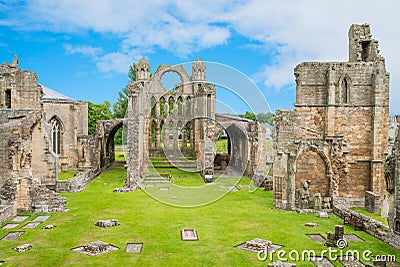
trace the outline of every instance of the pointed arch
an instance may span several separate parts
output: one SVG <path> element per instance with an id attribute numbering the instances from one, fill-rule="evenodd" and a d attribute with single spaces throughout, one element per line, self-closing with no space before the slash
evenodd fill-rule
<path id="1" fill-rule="evenodd" d="M 346 74 L 347 75 L 343 75 L 339 80 L 339 84 L 338 82 L 339 88 L 339 97 L 338 102 L 341 104 L 346 104 L 350 103 L 350 90 L 352 83 L 351 78 Z"/>
<path id="2" fill-rule="evenodd" d="M 156 118 L 156 100 L 154 96 L 152 96 L 150 101 L 151 105 L 151 118 Z"/>
<path id="3" fill-rule="evenodd" d="M 165 98 L 163 97 L 161 97 L 159 102 L 160 104 L 160 117 L 164 117 L 165 115 Z"/>
<path id="4" fill-rule="evenodd" d="M 183 101 L 181 96 L 179 96 L 177 100 L 178 112 L 178 116 L 182 116 L 183 112 Z"/>
<path id="5" fill-rule="evenodd" d="M 64 128 L 61 119 L 57 116 L 53 116 L 49 121 L 48 123 L 51 127 L 51 148 L 54 153 L 58 155 L 60 155 L 62 150 L 62 144 L 63 134 Z"/>

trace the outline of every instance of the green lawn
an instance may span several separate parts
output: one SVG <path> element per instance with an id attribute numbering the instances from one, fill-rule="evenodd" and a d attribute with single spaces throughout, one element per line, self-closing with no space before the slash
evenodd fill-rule
<path id="1" fill-rule="evenodd" d="M 74 177 L 77 172 L 78 174 L 78 170 L 70 170 L 67 172 L 59 172 L 58 177 L 59 180 L 67 180 Z"/>
<path id="2" fill-rule="evenodd" d="M 365 215 L 374 219 L 378 221 L 383 223 L 384 225 L 388 225 L 388 221 L 387 218 L 385 218 L 381 217 L 380 213 L 378 214 L 371 213 L 367 211 L 363 208 L 353 208 L 353 210 L 361 214 Z"/>
<path id="3" fill-rule="evenodd" d="M 317 218 L 314 214 L 298 214 L 294 212 L 276 210 L 272 209 L 272 193 L 259 190 L 251 193 L 248 189 L 243 188 L 239 191 L 229 193 L 215 202 L 195 208 L 186 208 L 163 204 L 142 190 L 128 193 L 113 193 L 113 188 L 123 186 L 126 173 L 124 168 L 113 168 L 102 174 L 82 192 L 61 194 L 67 198 L 68 213 L 51 213 L 52 217 L 42 225 L 53 224 L 58 226 L 52 230 L 41 230 L 42 224 L 36 229 L 0 229 L 0 237 L 11 231 L 26 231 L 17 241 L 0 241 L 0 260 L 6 261 L 7 266 L 266 266 L 268 262 L 258 261 L 256 253 L 233 247 L 256 237 L 270 240 L 277 244 L 284 245 L 282 249 L 288 252 L 293 249 L 313 249 L 319 253 L 327 248 L 321 243 L 316 243 L 307 237 L 306 233 L 321 233 L 324 237 L 328 231 L 333 231 L 335 224 L 342 224 L 343 220 L 333 215 L 328 219 Z M 374 254 L 394 254 L 400 260 L 400 253 L 384 243 L 361 231 L 355 231 L 352 226 L 345 225 L 345 233 L 355 233 L 366 242 L 350 243 L 349 248 L 363 251 L 369 248 Z M 70 249 L 96 240 L 100 240 L 118 246 L 119 250 L 93 257 L 81 254 Z M 195 228 L 200 241 L 181 241 L 180 232 L 181 228 Z M 94 225 L 98 219 L 118 219 L 121 225 L 110 228 L 100 228 Z M 197 191 L 192 185 L 191 198 L 208 196 L 220 190 L 220 186 L 208 187 L 209 191 Z M 124 253 L 126 243 L 144 243 L 142 253 Z M 10 248 L 26 243 L 32 244 L 33 250 L 19 253 Z M 315 222 L 320 225 L 314 229 L 303 226 L 308 222 Z M 314 266 L 309 262 L 297 262 L 297 266 Z M 172 188 L 164 193 L 172 195 L 179 193 Z M 229 178 L 219 184 L 232 183 Z M 248 185 L 248 178 L 239 183 Z M 200 186 L 200 182 L 196 180 L 193 185 Z M 36 214 L 31 216 L 31 221 Z"/>

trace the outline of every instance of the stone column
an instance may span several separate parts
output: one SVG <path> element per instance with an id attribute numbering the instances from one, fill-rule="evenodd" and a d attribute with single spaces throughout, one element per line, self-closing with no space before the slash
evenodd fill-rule
<path id="1" fill-rule="evenodd" d="M 157 121 L 156 125 L 155 142 L 155 148 L 158 149 L 160 148 L 161 134 L 161 130 L 160 121 Z"/>
<path id="2" fill-rule="evenodd" d="M 186 125 L 183 125 L 181 130 L 182 140 L 182 146 L 183 148 L 187 148 L 187 144 L 186 133 Z"/>

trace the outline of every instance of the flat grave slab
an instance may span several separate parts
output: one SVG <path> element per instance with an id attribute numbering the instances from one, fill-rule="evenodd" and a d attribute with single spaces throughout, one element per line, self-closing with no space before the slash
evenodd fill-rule
<path id="1" fill-rule="evenodd" d="M 319 256 L 310 258 L 310 261 L 317 267 L 334 267 L 334 265 L 325 257 L 317 257 Z"/>
<path id="2" fill-rule="evenodd" d="M 1 228 L 6 229 L 10 229 L 15 228 L 19 226 L 19 224 L 16 224 L 10 223 L 5 225 Z"/>
<path id="3" fill-rule="evenodd" d="M 21 215 L 14 217 L 12 220 L 12 222 L 22 222 L 29 218 L 31 216 L 22 216 Z"/>
<path id="4" fill-rule="evenodd" d="M 128 243 L 126 244 L 125 253 L 141 253 L 143 245 L 143 243 Z"/>
<path id="5" fill-rule="evenodd" d="M 159 190 L 162 191 L 168 191 L 169 189 L 169 187 L 160 187 Z"/>
<path id="6" fill-rule="evenodd" d="M 39 216 L 37 217 L 33 220 L 34 222 L 39 221 L 44 221 L 48 220 L 51 216 L 49 215 L 45 215 L 47 216 Z"/>
<path id="7" fill-rule="evenodd" d="M 358 260 L 352 256 L 341 256 L 343 257 L 338 257 L 339 262 L 345 267 L 365 267 L 365 265 L 363 264 Z"/>
<path id="8" fill-rule="evenodd" d="M 354 234 L 346 234 L 345 233 L 344 238 L 347 242 L 364 242 L 364 240 L 358 236 Z"/>
<path id="9" fill-rule="evenodd" d="M 29 222 L 22 227 L 23 228 L 27 229 L 31 229 L 35 228 L 41 224 L 41 222 Z"/>
<path id="10" fill-rule="evenodd" d="M 326 211 L 322 211 L 318 213 L 318 217 L 321 218 L 329 218 L 329 216 L 327 212 Z"/>
<path id="11" fill-rule="evenodd" d="M 253 239 L 245 242 L 236 246 L 237 248 L 254 252 L 264 252 L 271 253 L 278 249 L 282 247 L 282 246 L 277 244 L 273 244 L 271 241 L 262 239 L 260 238 L 255 238 Z"/>
<path id="12" fill-rule="evenodd" d="M 1 240 L 15 240 L 17 239 L 25 233 L 26 232 L 20 231 L 16 231 L 18 232 L 10 232 L 4 236 Z"/>
<path id="13" fill-rule="evenodd" d="M 100 241 L 95 241 L 76 248 L 71 249 L 74 251 L 91 256 L 95 256 L 113 251 L 118 250 L 119 248 L 110 244 Z"/>
<path id="14" fill-rule="evenodd" d="M 322 235 L 318 234 L 307 234 L 308 237 L 315 242 L 322 243 L 324 243 L 326 241 L 324 237 Z"/>
<path id="15" fill-rule="evenodd" d="M 198 239 L 197 233 L 195 229 L 191 228 L 186 228 L 181 230 L 181 239 L 184 241 L 197 241 Z"/>

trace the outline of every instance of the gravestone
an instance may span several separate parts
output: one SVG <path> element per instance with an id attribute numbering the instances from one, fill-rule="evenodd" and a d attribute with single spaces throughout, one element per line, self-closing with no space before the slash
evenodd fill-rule
<path id="1" fill-rule="evenodd" d="M 29 216 L 17 216 L 13 218 L 12 221 L 13 222 L 22 222 L 29 218 Z"/>
<path id="2" fill-rule="evenodd" d="M 181 239 L 184 241 L 197 241 L 198 239 L 197 233 L 195 229 L 187 228 L 181 230 Z"/>
<path id="3" fill-rule="evenodd" d="M 380 204 L 380 195 L 376 194 L 375 193 L 370 191 L 366 191 L 365 194 L 365 210 L 371 213 L 377 213 L 379 212 Z"/>
<path id="4" fill-rule="evenodd" d="M 25 233 L 25 232 L 20 231 L 18 232 L 11 232 L 7 234 L 7 235 L 2 238 L 2 240 L 15 240 L 19 238 L 19 237 Z"/>
<path id="5" fill-rule="evenodd" d="M 314 196 L 314 200 L 313 198 L 314 204 L 313 202 L 314 206 L 314 209 L 317 210 L 321 210 L 322 206 L 322 200 L 321 195 L 320 193 L 316 193 Z"/>
<path id="6" fill-rule="evenodd" d="M 74 251 L 91 256 L 95 256 L 113 251 L 118 250 L 119 248 L 110 244 L 100 241 L 95 241 L 76 248 L 71 249 Z"/>
<path id="7" fill-rule="evenodd" d="M 110 220 L 98 220 L 95 225 L 101 227 L 105 228 L 112 227 L 120 225 L 119 224 L 118 220 L 112 219 Z"/>
<path id="8" fill-rule="evenodd" d="M 39 221 L 44 221 L 48 220 L 51 216 L 49 215 L 45 215 L 47 216 L 38 216 L 33 220 L 34 222 Z"/>
<path id="9" fill-rule="evenodd" d="M 21 228 L 32 229 L 37 227 L 37 226 L 41 224 L 41 222 L 30 222 L 26 224 Z"/>
<path id="10" fill-rule="evenodd" d="M 12 249 L 18 252 L 24 252 L 32 249 L 32 246 L 29 244 L 25 244 L 15 247 L 12 248 Z"/>
<path id="11" fill-rule="evenodd" d="M 11 224 L 7 224 L 2 227 L 4 229 L 10 229 L 15 228 L 19 226 L 19 224 L 15 224 L 9 223 Z"/>
<path id="12" fill-rule="evenodd" d="M 140 253 L 142 251 L 143 243 L 127 243 L 126 246 L 125 253 Z"/>

